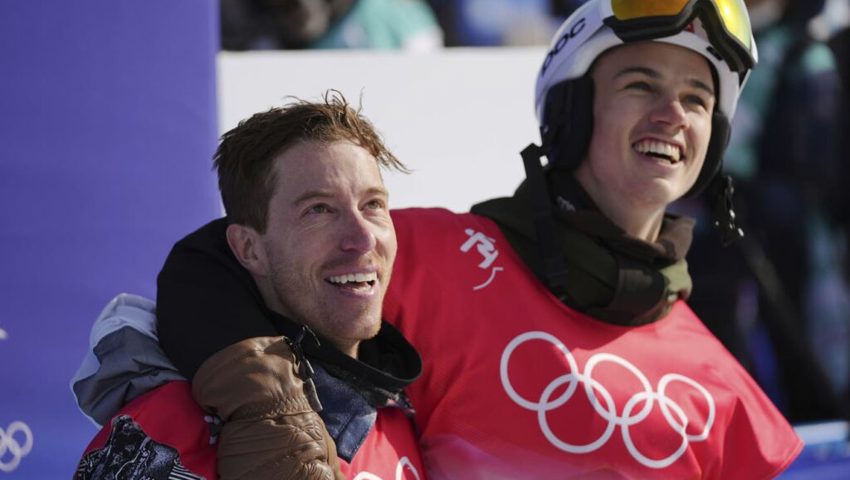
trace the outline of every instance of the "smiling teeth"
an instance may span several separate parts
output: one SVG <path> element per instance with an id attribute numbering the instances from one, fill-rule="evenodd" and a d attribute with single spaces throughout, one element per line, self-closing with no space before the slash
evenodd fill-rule
<path id="1" fill-rule="evenodd" d="M 680 161 L 681 152 L 677 146 L 665 142 L 650 140 L 646 140 L 639 142 L 635 145 L 635 149 L 642 154 L 650 154 L 663 156 L 674 163 Z"/>
<path id="2" fill-rule="evenodd" d="M 332 276 L 327 279 L 332 283 L 339 284 L 343 284 L 355 282 L 357 283 L 368 282 L 373 282 L 377 280 L 377 275 L 374 271 L 369 273 L 364 273 L 348 274 L 337 276 Z"/>

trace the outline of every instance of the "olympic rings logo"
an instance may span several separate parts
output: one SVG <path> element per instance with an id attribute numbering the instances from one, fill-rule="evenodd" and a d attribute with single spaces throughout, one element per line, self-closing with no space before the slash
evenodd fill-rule
<path id="1" fill-rule="evenodd" d="M 0 428 L 0 471 L 9 473 L 15 470 L 21 462 L 22 458 L 31 452 L 33 444 L 33 436 L 29 427 L 24 422 L 16 421 L 11 423 L 6 431 Z M 23 444 L 19 443 L 15 437 L 15 433 L 20 433 L 24 438 Z M 6 462 L 7 452 L 11 455 L 11 459 Z"/>
<path id="2" fill-rule="evenodd" d="M 646 376 L 631 363 L 619 356 L 607 353 L 597 353 L 588 360 L 583 373 L 579 373 L 577 362 L 568 348 L 556 336 L 540 331 L 530 331 L 517 336 L 507 346 L 502 355 L 500 365 L 500 376 L 503 387 L 510 398 L 521 407 L 536 412 L 542 433 L 553 446 L 568 453 L 584 454 L 596 451 L 609 440 L 616 428 L 620 427 L 622 437 L 628 451 L 636 461 L 649 468 L 660 469 L 671 465 L 685 453 L 690 443 L 706 440 L 714 423 L 716 410 L 714 398 L 702 385 L 683 375 L 671 373 L 664 375 L 658 383 L 657 391 L 653 390 Z M 569 372 L 554 379 L 543 390 L 538 401 L 529 400 L 518 394 L 511 383 L 508 373 L 510 358 L 515 349 L 524 343 L 533 340 L 541 340 L 551 343 L 563 354 L 569 367 Z M 547 418 L 547 413 L 566 404 L 576 392 L 581 384 L 592 407 L 608 424 L 601 436 L 592 442 L 582 445 L 570 444 L 557 437 L 550 427 Z M 672 430 L 681 437 L 681 444 L 670 456 L 658 459 L 649 458 L 636 447 L 631 436 L 630 429 L 645 419 L 653 409 L 655 401 Z M 604 362 L 611 362 L 625 368 L 639 380 L 643 390 L 631 396 L 624 406 L 622 413 L 618 414 L 613 397 L 605 387 L 592 376 L 594 368 Z M 697 434 L 687 434 L 689 420 L 683 408 L 665 394 L 669 386 L 677 382 L 691 387 L 704 397 L 708 406 L 708 413 L 703 430 Z M 552 400 L 553 392 L 565 385 L 567 389 L 559 396 Z"/>
<path id="3" fill-rule="evenodd" d="M 399 461 L 395 473 L 395 480 L 403 480 L 405 477 L 405 469 L 411 472 L 416 480 L 421 480 L 418 472 L 408 457 L 404 456 Z M 361 472 L 354 477 L 354 480 L 383 480 L 378 476 L 368 472 Z"/>

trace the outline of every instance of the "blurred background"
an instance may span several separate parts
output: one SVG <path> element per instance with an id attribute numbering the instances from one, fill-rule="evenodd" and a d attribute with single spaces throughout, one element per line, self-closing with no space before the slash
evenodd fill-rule
<path id="1" fill-rule="evenodd" d="M 71 478 L 81 453 L 97 429 L 77 409 L 68 384 L 88 348 L 89 329 L 102 308 L 116 293 L 129 292 L 155 298 L 155 277 L 173 242 L 222 212 L 210 159 L 219 135 L 252 113 L 286 102 L 288 95 L 313 100 L 332 87 L 362 106 L 400 158 L 415 171 L 410 175 L 391 174 L 387 179 L 393 206 L 443 206 L 460 212 L 483 198 L 510 194 L 524 176 L 518 152 L 538 137 L 533 108 L 533 81 L 549 39 L 563 19 L 583 2 L 563 0 L 147 0 L 86 0 L 79 2 L 4 0 L 0 17 L 0 44 L 6 53 L 0 77 L 0 398 L 0 479 Z M 722 249 L 708 226 L 706 208 L 698 199 L 675 207 L 701 220 L 690 260 L 695 286 L 691 306 L 760 383 L 808 443 L 806 450 L 783 478 L 841 478 L 850 461 L 846 420 L 850 417 L 850 256 L 848 250 L 850 155 L 848 121 L 850 0 L 748 0 L 761 59 L 740 104 L 724 168 L 736 178 L 739 217 L 748 236 L 736 246 Z"/>

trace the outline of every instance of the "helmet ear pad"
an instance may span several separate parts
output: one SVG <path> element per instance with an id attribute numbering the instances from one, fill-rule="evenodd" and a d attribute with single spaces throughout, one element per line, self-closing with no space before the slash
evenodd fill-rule
<path id="1" fill-rule="evenodd" d="M 542 147 L 549 161 L 549 168 L 571 171 L 577 168 L 586 155 L 589 146 L 593 128 L 593 83 L 591 77 L 587 74 L 576 79 L 566 80 L 552 86 L 546 94 L 543 119 L 541 130 Z"/>
<path id="2" fill-rule="evenodd" d="M 716 175 L 720 172 L 722 164 L 723 155 L 730 138 L 731 128 L 729 120 L 719 109 L 715 109 L 712 115 L 711 135 L 703 166 L 697 179 L 692 187 L 685 195 L 686 198 L 695 196 L 702 192 Z"/>

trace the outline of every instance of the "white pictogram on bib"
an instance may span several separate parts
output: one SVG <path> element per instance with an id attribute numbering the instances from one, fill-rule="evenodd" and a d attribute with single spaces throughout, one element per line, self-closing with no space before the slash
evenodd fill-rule
<path id="1" fill-rule="evenodd" d="M 671 373 L 662 376 L 655 392 L 646 376 L 635 366 L 621 357 L 607 353 L 598 353 L 589 358 L 582 374 L 574 357 L 567 347 L 556 337 L 546 332 L 532 331 L 517 336 L 507 345 L 501 357 L 500 374 L 502 385 L 511 400 L 523 408 L 536 412 L 540 429 L 544 436 L 553 446 L 568 453 L 581 454 L 594 452 L 607 442 L 618 426 L 627 450 L 635 460 L 647 467 L 658 469 L 671 465 L 685 453 L 690 443 L 704 441 L 708 437 L 715 418 L 715 403 L 713 397 L 702 385 L 683 375 Z M 509 377 L 508 370 L 511 355 L 517 347 L 530 340 L 541 340 L 551 343 L 563 354 L 569 368 L 569 372 L 554 379 L 545 387 L 537 401 L 526 399 L 515 390 Z M 584 393 L 598 415 L 608 422 L 604 432 L 594 441 L 581 445 L 571 444 L 562 440 L 552 431 L 547 419 L 547 413 L 566 404 L 576 392 L 579 385 L 583 386 Z M 631 429 L 637 427 L 651 412 L 656 401 L 664 417 L 671 428 L 681 439 L 681 444 L 671 455 L 660 459 L 649 458 L 638 449 L 631 438 Z M 618 414 L 614 400 L 607 388 L 592 376 L 595 367 L 604 362 L 615 363 L 633 374 L 643 389 L 631 396 L 623 408 L 622 414 Z M 708 410 L 703 430 L 697 434 L 687 434 L 687 428 L 690 421 L 683 408 L 666 394 L 668 387 L 675 382 L 690 386 L 705 398 Z M 566 390 L 553 400 L 553 394 L 566 385 Z"/>
<path id="2" fill-rule="evenodd" d="M 31 452 L 33 444 L 33 436 L 31 430 L 25 423 L 18 421 L 13 421 L 6 430 L 0 428 L 0 471 L 9 473 L 15 470 L 18 466 L 23 458 Z"/>
<path id="3" fill-rule="evenodd" d="M 460 250 L 465 253 L 469 252 L 473 246 L 477 246 L 476 250 L 483 258 L 478 267 L 484 270 L 490 269 L 490 274 L 488 279 L 483 283 L 473 287 L 473 290 L 479 290 L 490 284 L 494 279 L 497 272 L 503 270 L 503 267 L 497 266 L 490 268 L 499 255 L 499 251 L 495 248 L 495 240 L 468 227 L 464 232 L 470 237 L 461 245 Z"/>
<path id="4" fill-rule="evenodd" d="M 395 480 L 403 480 L 406 478 L 405 471 L 409 471 L 413 475 L 413 479 L 420 480 L 418 472 L 408 457 L 405 456 L 400 459 L 397 465 L 395 473 Z M 365 471 L 357 474 L 353 480 L 384 480 L 376 475 Z"/>

